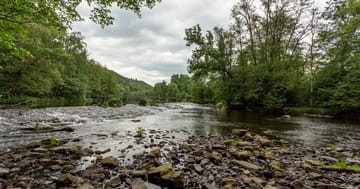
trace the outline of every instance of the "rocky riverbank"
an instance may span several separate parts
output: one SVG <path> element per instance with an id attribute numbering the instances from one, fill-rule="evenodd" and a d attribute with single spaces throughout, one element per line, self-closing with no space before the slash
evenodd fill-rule
<path id="1" fill-rule="evenodd" d="M 144 151 L 133 155 L 133 164 L 123 164 L 126 155 L 115 157 L 103 157 L 108 151 L 95 151 L 71 145 L 80 139 L 61 141 L 53 138 L 30 144 L 22 147 L 9 149 L 0 153 L 0 189 L 17 188 L 27 189 L 32 188 L 73 188 L 80 189 L 103 188 L 132 188 L 137 189 L 162 187 L 173 188 L 203 188 L 207 189 L 220 188 L 265 188 L 269 189 L 284 188 L 298 189 L 303 188 L 312 188 L 331 189 L 344 188 L 348 189 L 357 188 L 360 184 L 360 154 L 350 149 L 343 149 L 336 147 L 317 149 L 291 145 L 252 133 L 246 130 L 234 129 L 230 136 L 202 135 L 195 135 L 187 133 L 188 139 L 181 143 L 176 143 L 166 137 L 166 132 L 156 130 L 146 130 L 136 138 L 137 144 L 143 147 Z M 126 154 L 135 146 L 128 146 L 128 148 L 118 150 Z M 79 163 L 84 163 L 88 159 L 89 166 L 79 169 Z M 128 135 L 135 136 L 135 132 Z"/>

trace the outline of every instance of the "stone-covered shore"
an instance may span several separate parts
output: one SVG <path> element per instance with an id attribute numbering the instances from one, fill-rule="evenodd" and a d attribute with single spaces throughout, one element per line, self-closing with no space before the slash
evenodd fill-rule
<path id="1" fill-rule="evenodd" d="M 240 129 L 234 129 L 229 136 L 197 136 L 189 134 L 188 139 L 182 143 L 175 143 L 166 139 L 154 144 L 145 144 L 140 137 L 138 145 L 144 145 L 147 150 L 133 155 L 134 160 L 131 165 L 121 163 L 124 157 L 102 157 L 105 152 L 94 151 L 90 149 L 83 149 L 79 146 L 70 146 L 71 142 L 51 139 L 33 143 L 28 145 L 9 149 L 0 153 L 0 189 L 20 188 L 25 189 L 71 188 L 78 189 L 95 189 L 99 188 L 114 189 L 129 188 L 140 189 L 147 188 L 149 182 L 165 188 L 199 188 L 203 189 L 260 188 L 268 189 L 287 188 L 297 189 L 304 188 L 337 189 L 337 188 L 352 189 L 360 188 L 360 153 L 352 150 L 332 147 L 317 149 L 294 145 L 290 145 L 277 140 L 270 140 L 263 136 Z M 79 163 L 82 157 L 90 157 L 94 157 L 91 165 L 83 169 L 79 169 Z M 145 130 L 145 137 L 152 137 L 156 131 Z"/>

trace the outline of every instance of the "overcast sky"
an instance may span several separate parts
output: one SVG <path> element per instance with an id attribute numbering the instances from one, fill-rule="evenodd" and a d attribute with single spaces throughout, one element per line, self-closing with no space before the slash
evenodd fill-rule
<path id="1" fill-rule="evenodd" d="M 87 20 L 82 22 L 73 24 L 73 31 L 80 31 L 85 37 L 89 56 L 107 67 L 126 77 L 135 79 L 142 80 L 152 85 L 163 80 L 169 81 L 171 75 L 179 73 L 187 73 L 187 59 L 191 56 L 191 52 L 190 48 L 185 46 L 185 29 L 193 26 L 199 23 L 203 30 L 209 30 L 216 26 L 227 27 L 230 19 L 230 11 L 232 7 L 238 0 L 164 0 L 152 9 L 143 9 L 141 19 L 136 14 L 123 10 L 115 9 L 111 12 L 115 19 L 114 24 L 103 29 L 99 26 Z M 86 6 L 81 6 L 78 11 L 85 17 L 89 14 L 89 8 Z"/>

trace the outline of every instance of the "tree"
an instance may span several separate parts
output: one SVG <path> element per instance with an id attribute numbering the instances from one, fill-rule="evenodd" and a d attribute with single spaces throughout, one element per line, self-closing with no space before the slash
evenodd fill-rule
<path id="1" fill-rule="evenodd" d="M 326 63 L 322 65 L 323 69 L 317 73 L 318 86 L 316 90 L 322 104 L 340 111 L 351 112 L 351 111 L 358 112 L 360 108 L 360 104 L 357 103 L 359 95 L 358 75 L 360 72 L 359 60 L 360 62 L 360 35 L 359 31 L 360 25 L 360 2 L 355 0 L 335 0 L 329 2 L 327 7 L 322 16 L 325 20 L 325 23 L 322 27 L 320 35 L 322 43 L 321 44 L 323 52 L 325 52 Z"/>
<path id="2" fill-rule="evenodd" d="M 29 30 L 25 26 L 26 24 L 35 23 L 48 26 L 53 26 L 64 29 L 69 27 L 72 22 L 84 20 L 77 11 L 77 9 L 82 1 L 83 0 L 20 0 L 2 0 L 0 3 L 1 10 L 0 17 L 0 65 L 5 61 L 12 57 L 20 58 L 21 59 L 25 56 L 29 55 L 28 49 L 20 48 L 15 45 L 17 37 L 16 34 L 27 35 Z M 131 10 L 140 15 L 140 11 L 142 7 L 147 7 L 152 8 L 156 3 L 162 0 L 139 0 L 135 1 L 121 0 L 86 0 L 87 5 L 92 8 L 90 19 L 94 22 L 101 25 L 103 27 L 112 24 L 114 19 L 110 14 L 111 13 L 110 8 L 114 5 L 120 8 Z"/>
<path id="3" fill-rule="evenodd" d="M 155 84 L 153 90 L 155 96 L 158 100 L 163 101 L 166 99 L 167 93 L 167 85 L 165 81 L 161 81 L 163 82 L 157 83 Z"/>
<path id="4" fill-rule="evenodd" d="M 174 83 L 170 83 L 167 88 L 166 94 L 168 101 L 172 102 L 177 100 L 178 95 L 179 91 L 177 85 Z"/>

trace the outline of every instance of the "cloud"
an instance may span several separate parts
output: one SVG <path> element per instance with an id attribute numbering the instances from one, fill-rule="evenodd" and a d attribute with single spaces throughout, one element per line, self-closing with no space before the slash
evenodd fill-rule
<path id="1" fill-rule="evenodd" d="M 200 24 L 204 30 L 209 30 L 216 26 L 222 26 L 227 27 L 230 17 L 230 10 L 237 0 L 180 0 L 164 0 L 151 10 L 143 8 L 141 18 L 132 12 L 115 8 L 112 9 L 112 14 L 115 18 L 114 24 L 103 29 L 99 26 L 86 19 L 85 21 L 72 24 L 73 31 L 80 31 L 85 37 L 89 56 L 109 68 L 126 77 L 142 80 L 150 84 L 154 84 L 163 80 L 169 80 L 171 75 L 181 73 L 187 73 L 187 60 L 191 55 L 191 49 L 185 46 L 185 28 Z M 85 3 L 77 9 L 85 17 L 89 15 L 90 9 Z"/>

